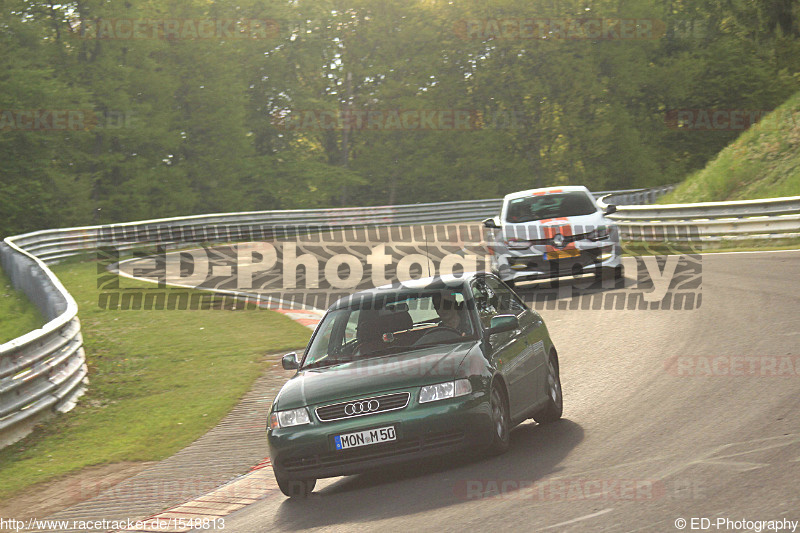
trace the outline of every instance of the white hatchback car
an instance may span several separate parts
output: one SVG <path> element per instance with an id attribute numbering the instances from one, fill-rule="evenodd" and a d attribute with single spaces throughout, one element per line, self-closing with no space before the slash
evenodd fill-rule
<path id="1" fill-rule="evenodd" d="M 491 256 L 492 269 L 503 281 L 512 286 L 519 281 L 594 273 L 598 279 L 606 272 L 615 279 L 623 277 L 618 227 L 606 216 L 616 211 L 616 206 L 609 205 L 603 213 L 588 189 L 582 186 L 563 186 L 522 191 L 505 195 L 500 216 L 484 220 L 483 225 L 491 230 L 487 239 Z"/>

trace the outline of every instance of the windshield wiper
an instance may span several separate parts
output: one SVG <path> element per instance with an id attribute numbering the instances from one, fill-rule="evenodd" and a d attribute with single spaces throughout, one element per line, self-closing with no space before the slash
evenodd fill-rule
<path id="1" fill-rule="evenodd" d="M 302 370 L 314 368 L 319 368 L 341 364 L 344 364 L 352 361 L 352 359 L 341 359 L 329 358 L 325 358 L 303 366 Z"/>
<path id="2" fill-rule="evenodd" d="M 468 336 L 435 342 L 419 344 L 412 345 L 413 348 L 422 348 L 440 345 L 460 343 L 474 341 L 478 339 L 473 335 L 472 336 Z"/>

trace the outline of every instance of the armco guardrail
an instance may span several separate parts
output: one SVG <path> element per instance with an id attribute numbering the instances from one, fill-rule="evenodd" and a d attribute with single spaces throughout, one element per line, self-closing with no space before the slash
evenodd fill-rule
<path id="1" fill-rule="evenodd" d="M 146 244 L 180 242 L 231 242 L 268 237 L 278 231 L 283 234 L 315 227 L 330 229 L 384 225 L 409 225 L 474 221 L 496 215 L 500 209 L 503 199 L 491 199 L 361 208 L 341 208 L 317 210 L 291 210 L 201 215 L 109 225 L 39 231 L 10 238 L 20 247 L 47 263 L 54 263 L 64 258 L 89 252 L 106 245 L 122 250 Z M 617 194 L 635 194 L 643 191 L 639 189 L 613 192 Z M 611 192 L 597 192 L 596 198 Z M 641 200 L 649 198 L 643 194 Z"/>
<path id="2" fill-rule="evenodd" d="M 739 201 L 697 203 L 692 204 L 638 205 L 619 205 L 616 213 L 610 216 L 619 224 L 622 239 L 634 241 L 678 241 L 691 239 L 709 242 L 792 238 L 800 236 L 800 196 L 792 197 Z M 600 205 L 624 203 L 625 195 L 610 194 L 599 199 Z"/>
<path id="3" fill-rule="evenodd" d="M 13 244 L 0 242 L 0 262 L 15 288 L 22 290 L 37 307 L 48 321 L 41 329 L 37 329 L 0 346 L 0 447 L 23 437 L 31 428 L 32 423 L 53 412 L 64 412 L 70 410 L 84 390 L 87 373 L 76 303 L 60 282 L 43 262 Z"/>
<path id="4" fill-rule="evenodd" d="M 116 250 L 132 249 L 147 244 L 179 242 L 231 242 L 269 238 L 279 232 L 285 235 L 315 227 L 328 229 L 385 225 L 408 225 L 473 221 L 496 215 L 499 211 L 502 199 L 359 208 L 275 211 L 191 216 L 103 226 L 47 230 L 6 238 L 0 248 L 3 269 L 11 279 L 14 286 L 24 292 L 39 308 L 48 321 L 42 328 L 0 345 L 0 446 L 20 437 L 40 415 L 70 410 L 86 387 L 87 373 L 76 303 L 47 266 L 64 258 L 94 251 L 104 246 L 114 246 Z M 653 201 L 670 188 L 636 189 L 612 192 L 632 203 Z M 600 192 L 597 197 L 610 193 Z"/>
<path id="5" fill-rule="evenodd" d="M 594 194 L 599 199 L 607 198 L 613 198 L 613 203 L 626 206 L 633 205 L 652 204 L 660 197 L 674 189 L 675 185 L 667 185 L 665 186 L 656 187 L 645 189 L 641 189 L 618 191 L 608 193 L 602 192 Z"/>

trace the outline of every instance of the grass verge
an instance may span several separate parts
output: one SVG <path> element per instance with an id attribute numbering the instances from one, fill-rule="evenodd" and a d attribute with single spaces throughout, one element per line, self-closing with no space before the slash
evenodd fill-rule
<path id="1" fill-rule="evenodd" d="M 792 238 L 761 240 L 757 239 L 727 240 L 712 242 L 670 243 L 664 242 L 648 243 L 629 241 L 623 241 L 623 255 L 628 256 L 657 255 L 690 255 L 704 253 L 738 252 L 749 251 L 765 251 L 796 250 L 800 249 L 800 238 L 794 237 Z"/>
<path id="2" fill-rule="evenodd" d="M 310 335 L 310 330 L 275 312 L 263 310 L 217 310 L 109 311 L 99 309 L 96 262 L 62 264 L 53 269 L 78 303 L 91 382 L 89 390 L 74 410 L 51 420 L 25 439 L 0 451 L 0 498 L 5 498 L 35 484 L 49 481 L 89 466 L 119 462 L 160 460 L 178 451 L 208 431 L 232 408 L 265 368 L 263 354 L 304 346 Z M 151 284 L 126 280 L 125 287 L 141 286 L 153 288 Z"/>
<path id="3" fill-rule="evenodd" d="M 24 294 L 14 289 L 9 278 L 0 270 L 0 345 L 42 326 L 45 322 L 44 318 L 39 311 L 27 298 Z"/>
<path id="4" fill-rule="evenodd" d="M 736 140 L 725 148 L 703 169 L 691 175 L 673 191 L 657 200 L 659 204 L 753 199 L 800 195 L 800 91 L 776 109 L 740 135 Z M 701 131 L 693 135 L 703 135 Z"/>

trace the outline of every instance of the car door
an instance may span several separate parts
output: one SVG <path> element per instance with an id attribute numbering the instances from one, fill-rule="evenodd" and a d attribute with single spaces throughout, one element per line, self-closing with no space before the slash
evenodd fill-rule
<path id="1" fill-rule="evenodd" d="M 527 385 L 524 381 L 526 372 L 523 366 L 522 352 L 526 346 L 518 330 L 499 333 L 492 334 L 489 339 L 489 355 L 496 368 L 504 377 L 509 390 L 509 408 L 512 419 L 521 414 L 529 405 Z M 483 330 L 487 330 L 490 326 L 492 318 L 500 314 L 501 304 L 501 295 L 496 293 L 486 282 L 485 278 L 481 277 L 472 282 L 472 290 L 476 308 Z"/>
<path id="2" fill-rule="evenodd" d="M 514 292 L 498 279 L 492 276 L 487 276 L 486 283 L 499 297 L 499 306 L 498 313 L 503 314 L 514 314 L 520 323 L 519 342 L 523 345 L 519 357 L 519 367 L 522 371 L 520 393 L 522 401 L 527 407 L 531 407 L 541 401 L 546 393 L 546 389 L 543 385 L 546 375 L 546 361 L 544 344 L 546 333 L 541 316 L 527 307 Z"/>

